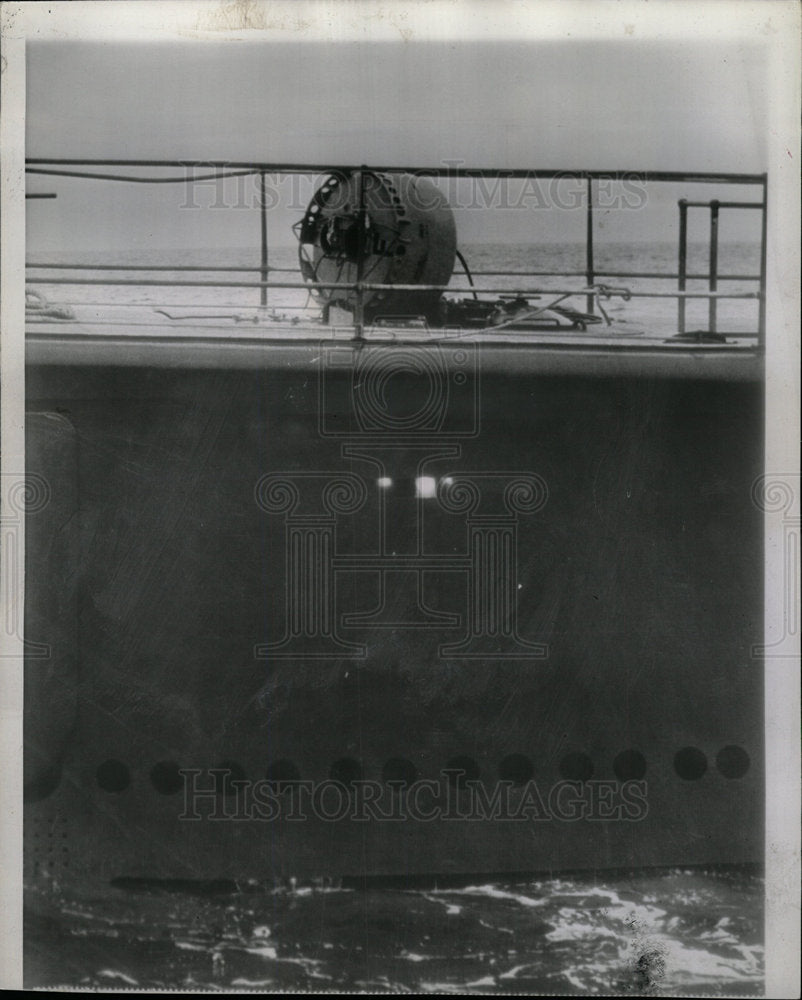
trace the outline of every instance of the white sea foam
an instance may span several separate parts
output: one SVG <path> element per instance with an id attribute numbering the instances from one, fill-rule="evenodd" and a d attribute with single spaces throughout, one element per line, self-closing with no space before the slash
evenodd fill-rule
<path id="1" fill-rule="evenodd" d="M 603 926 L 578 919 L 574 920 L 565 916 L 564 921 L 545 935 L 546 939 L 552 942 L 574 941 L 589 938 L 605 938 L 620 939 L 620 931 L 615 931 L 609 927 Z"/>
<path id="2" fill-rule="evenodd" d="M 209 946 L 185 941 L 175 940 L 174 945 L 177 949 L 196 951 L 207 951 Z"/>
<path id="3" fill-rule="evenodd" d="M 468 886 L 460 889 L 442 890 L 435 890 L 432 894 L 439 893 L 453 895 L 466 895 L 514 901 L 525 907 L 539 907 L 547 905 L 548 899 L 534 899 L 528 896 L 499 889 L 490 884 L 478 886 Z"/>
<path id="4" fill-rule="evenodd" d="M 514 934 L 516 932 L 509 928 L 504 927 L 500 925 L 495 925 L 491 924 L 480 918 L 479 921 L 480 925 L 494 931 L 499 931 L 510 934 Z"/>
<path id="5" fill-rule="evenodd" d="M 424 893 L 423 896 L 428 901 L 445 906 L 447 915 L 459 915 L 462 909 L 460 906 L 453 904 L 441 899 L 433 898 L 433 897 L 437 892 L 437 889 L 431 894 Z"/>
<path id="6" fill-rule="evenodd" d="M 99 971 L 97 975 L 104 978 L 119 980 L 131 986 L 138 986 L 139 984 L 137 980 L 117 970 L 104 969 Z"/>
<path id="7" fill-rule="evenodd" d="M 514 966 L 505 972 L 500 974 L 498 978 L 504 980 L 517 978 L 518 974 L 524 970 L 532 967 L 531 962 Z"/>
<path id="8" fill-rule="evenodd" d="M 587 991 L 587 985 L 570 971 L 568 970 L 563 970 L 562 974 L 572 985 L 581 990 Z"/>
<path id="9" fill-rule="evenodd" d="M 266 959 L 275 960 L 277 957 L 277 950 L 273 946 L 248 947 L 244 950 L 250 954 L 254 954 Z"/>
<path id="10" fill-rule="evenodd" d="M 690 947 L 674 939 L 658 939 L 656 943 L 663 953 L 666 971 L 665 985 L 684 985 L 714 980 L 720 983 L 731 982 L 759 981 L 762 977 L 762 968 L 756 952 L 748 948 L 738 949 L 740 957 L 725 957 L 703 949 Z"/>

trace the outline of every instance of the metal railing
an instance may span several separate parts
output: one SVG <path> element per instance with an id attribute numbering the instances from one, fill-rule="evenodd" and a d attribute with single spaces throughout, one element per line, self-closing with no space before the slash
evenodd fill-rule
<path id="1" fill-rule="evenodd" d="M 626 290 L 634 298 L 672 298 L 678 301 L 678 333 L 685 334 L 687 300 L 707 299 L 709 333 L 717 333 L 717 302 L 721 299 L 757 299 L 759 311 L 758 328 L 753 335 L 761 346 L 765 344 L 767 175 L 705 172 L 482 169 L 447 164 L 439 167 L 345 165 L 334 167 L 297 163 L 234 162 L 211 160 L 141 160 L 28 158 L 25 165 L 28 175 L 98 180 L 135 184 L 189 184 L 249 176 L 258 177 L 260 220 L 260 263 L 256 266 L 76 264 L 31 262 L 26 265 L 31 270 L 94 271 L 140 273 L 258 273 L 259 280 L 120 278 L 26 277 L 30 284 L 160 287 L 258 288 L 262 308 L 268 305 L 268 289 L 338 290 L 355 292 L 354 333 L 358 339 L 364 335 L 364 294 L 379 291 L 443 291 L 442 286 L 385 284 L 364 281 L 366 211 L 364 175 L 369 174 L 402 174 L 451 179 L 575 180 L 585 184 L 585 269 L 568 271 L 524 270 L 473 270 L 474 277 L 585 278 L 583 287 L 567 289 L 535 287 L 514 289 L 520 296 L 586 296 L 587 313 L 594 313 L 599 295 L 606 292 L 600 278 L 677 280 L 676 290 Z M 267 221 L 266 177 L 296 174 L 317 177 L 358 174 L 358 228 L 357 273 L 355 282 L 271 281 L 270 273 L 298 273 L 296 268 L 270 266 Z M 762 193 L 759 201 L 747 202 L 713 200 L 705 202 L 680 199 L 678 272 L 639 270 L 606 270 L 596 267 L 594 251 L 594 182 L 624 180 L 651 183 L 757 185 Z M 718 271 L 718 210 L 739 208 L 761 210 L 760 274 L 722 273 Z M 709 208 L 711 218 L 709 264 L 707 273 L 690 273 L 687 269 L 687 210 L 698 207 Z M 183 176 L 156 177 L 107 172 L 109 168 L 182 168 Z M 718 281 L 757 282 L 756 292 L 720 292 Z M 510 294 L 510 287 L 473 285 L 473 293 Z M 707 280 L 707 291 L 689 291 L 688 280 Z M 28 197 L 55 197 L 30 193 Z M 213 172 L 198 175 L 198 169 Z"/>
<path id="2" fill-rule="evenodd" d="M 737 209 L 760 210 L 762 214 L 761 231 L 761 273 L 757 278 L 760 282 L 759 329 L 763 341 L 765 322 L 766 255 L 766 186 L 764 181 L 763 188 L 763 200 L 758 202 L 740 202 L 712 200 L 705 202 L 680 199 L 678 203 L 680 216 L 679 233 L 678 290 L 684 291 L 688 277 L 707 277 L 710 296 L 709 300 L 708 327 L 710 332 L 715 333 L 717 329 L 717 298 L 714 294 L 718 288 L 718 279 L 725 280 L 730 276 L 718 274 L 719 216 L 720 209 Z M 710 213 L 709 262 L 707 275 L 687 275 L 687 213 L 689 208 L 707 208 Z M 685 297 L 678 298 L 678 330 L 680 334 L 685 333 Z M 754 276 L 744 276 L 744 280 L 754 280 Z"/>

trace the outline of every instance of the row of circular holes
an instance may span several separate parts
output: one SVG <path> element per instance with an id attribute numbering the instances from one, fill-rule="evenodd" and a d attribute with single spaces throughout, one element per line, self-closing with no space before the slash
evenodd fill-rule
<path id="1" fill-rule="evenodd" d="M 708 770 L 707 756 L 695 747 L 687 747 L 674 754 L 674 768 L 679 777 L 685 780 L 699 780 Z M 107 760 L 97 768 L 96 776 L 99 787 L 109 792 L 122 792 L 131 784 L 130 769 L 118 760 Z M 726 746 L 716 754 L 716 767 L 725 778 L 734 779 L 744 777 L 750 766 L 749 756 L 740 746 Z M 152 768 L 149 778 L 155 789 L 162 794 L 175 794 L 183 788 L 184 781 L 177 763 L 163 760 Z M 626 750 L 616 756 L 613 765 L 614 774 L 620 781 L 639 780 L 646 776 L 647 764 L 642 754 L 635 750 Z M 498 770 L 500 779 L 523 785 L 535 775 L 531 758 L 521 754 L 511 754 L 501 761 Z M 591 758 L 584 753 L 569 753 L 560 761 L 559 770 L 564 780 L 589 781 L 595 772 Z M 382 776 L 384 781 L 411 784 L 418 778 L 417 767 L 405 758 L 391 758 L 383 765 Z M 458 756 L 448 761 L 449 780 L 459 786 L 470 780 L 478 780 L 481 772 L 478 764 L 472 757 Z M 300 780 L 301 776 L 297 766 L 290 760 L 277 760 L 266 769 L 265 778 L 280 788 L 282 784 Z M 334 762 L 329 773 L 330 779 L 349 784 L 362 780 L 362 765 L 353 758 L 342 758 Z M 237 762 L 223 761 L 216 770 L 230 773 L 215 775 L 219 794 L 228 794 L 227 782 L 247 779 L 245 772 Z"/>

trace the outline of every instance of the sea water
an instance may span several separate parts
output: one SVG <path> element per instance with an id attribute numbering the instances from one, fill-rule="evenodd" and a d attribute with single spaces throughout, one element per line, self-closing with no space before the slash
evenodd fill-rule
<path id="1" fill-rule="evenodd" d="M 28 892 L 25 927 L 25 983 L 28 988 L 67 986 L 89 989 L 388 992 L 571 995 L 760 996 L 763 976 L 762 920 L 763 880 L 753 871 L 726 868 L 528 879 L 479 880 L 465 886 L 427 889 L 300 887 L 260 891 L 115 889 L 93 896 L 58 891 Z"/>

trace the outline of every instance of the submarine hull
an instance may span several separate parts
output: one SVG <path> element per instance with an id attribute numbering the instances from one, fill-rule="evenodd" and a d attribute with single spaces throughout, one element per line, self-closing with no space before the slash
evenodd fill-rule
<path id="1" fill-rule="evenodd" d="M 371 346 L 373 369 L 385 372 L 384 395 L 360 396 L 360 350 L 304 343 L 287 363 L 201 366 L 177 348 L 169 363 L 30 363 L 27 378 L 29 471 L 47 480 L 51 502 L 28 520 L 27 638 L 48 646 L 26 660 L 26 875 L 32 879 L 270 879 L 564 870 L 761 862 L 763 847 L 762 588 L 762 516 L 751 495 L 762 468 L 762 387 L 758 379 L 677 378 L 624 370 L 611 377 L 486 364 L 481 346 L 443 351 L 416 345 L 405 368 L 397 345 Z"/>

